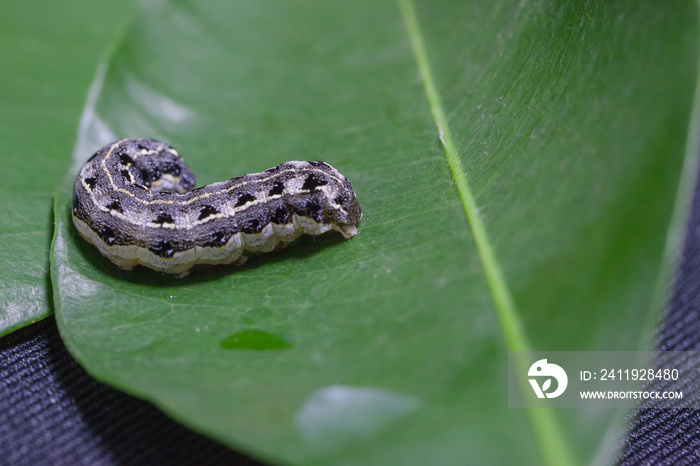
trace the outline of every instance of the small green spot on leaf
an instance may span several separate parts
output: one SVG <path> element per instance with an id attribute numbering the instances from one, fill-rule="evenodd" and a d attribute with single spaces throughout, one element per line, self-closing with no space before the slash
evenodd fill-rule
<path id="1" fill-rule="evenodd" d="M 244 330 L 229 336 L 220 343 L 221 347 L 225 349 L 269 350 L 283 349 L 291 347 L 291 345 L 280 337 L 258 330 Z"/>

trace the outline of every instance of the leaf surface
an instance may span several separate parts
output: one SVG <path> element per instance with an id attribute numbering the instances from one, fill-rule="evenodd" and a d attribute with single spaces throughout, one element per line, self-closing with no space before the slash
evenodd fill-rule
<path id="1" fill-rule="evenodd" d="M 156 137 L 172 143 L 205 184 L 271 167 L 287 160 L 326 160 L 351 179 L 365 214 L 357 236 L 347 242 L 333 235 L 306 239 L 282 252 L 252 259 L 245 266 L 199 270 L 183 280 L 145 270 L 122 272 L 78 236 L 71 223 L 69 189 L 58 196 L 53 254 L 53 280 L 59 326 L 69 349 L 97 378 L 153 402 L 180 421 L 227 444 L 268 460 L 296 464 L 559 464 L 592 460 L 615 413 L 507 409 L 506 359 L 508 350 L 635 350 L 645 330 L 681 178 L 697 65 L 697 6 L 689 1 L 674 9 L 637 2 L 577 4 L 498 2 L 227 2 L 212 0 L 205 2 L 147 2 L 113 56 L 98 99 L 85 111 L 94 117 L 79 135 L 75 156 L 79 166 L 99 146 L 119 137 Z"/>
<path id="2" fill-rule="evenodd" d="M 83 0 L 61 4 L 50 1 L 12 1 L 4 1 L 0 18 L 0 130 L 0 156 L 3 180 L 0 187 L 0 261 L 3 265 L 0 275 L 0 336 L 49 315 L 52 310 L 48 264 L 52 225 L 51 198 L 69 161 L 84 101 L 100 55 L 130 9 L 131 2 L 94 2 Z"/>

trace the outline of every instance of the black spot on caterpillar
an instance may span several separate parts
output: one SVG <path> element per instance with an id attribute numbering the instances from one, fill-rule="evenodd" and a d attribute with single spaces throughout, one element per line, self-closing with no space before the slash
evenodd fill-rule
<path id="1" fill-rule="evenodd" d="M 121 204 L 118 200 L 114 200 L 114 201 L 107 205 L 107 209 L 114 210 L 117 212 L 122 213 L 123 215 L 123 210 L 121 206 Z"/>
<path id="2" fill-rule="evenodd" d="M 239 195 L 238 199 L 234 207 L 238 207 L 243 206 L 250 202 L 256 201 L 256 197 L 250 194 L 246 193 Z"/>
<path id="3" fill-rule="evenodd" d="M 174 224 L 174 220 L 172 216 L 169 213 L 165 212 L 161 212 L 153 222 L 154 223 L 162 225 L 167 224 Z"/>
<path id="4" fill-rule="evenodd" d="M 73 222 L 81 235 L 114 263 L 127 269 L 142 265 L 161 272 L 185 275 L 194 264 L 239 264 L 245 261 L 247 252 L 268 252 L 284 246 L 303 234 L 318 235 L 334 229 L 347 238 L 354 236 L 362 214 L 350 182 L 326 162 L 287 162 L 267 170 L 196 188 L 194 175 L 176 151 L 169 145 L 152 139 L 125 139 L 103 147 L 87 161 L 76 177 L 73 200 Z"/>
<path id="5" fill-rule="evenodd" d="M 89 186 L 89 190 L 90 190 L 94 189 L 97 183 L 97 178 L 95 177 L 86 177 L 84 180 L 87 186 Z"/>
<path id="6" fill-rule="evenodd" d="M 204 205 L 201 209 L 200 214 L 197 220 L 203 220 L 211 216 L 218 214 L 219 212 L 217 209 L 210 205 Z"/>
<path id="7" fill-rule="evenodd" d="M 284 190 L 284 184 L 278 181 L 274 181 L 273 185 L 268 194 L 268 196 L 272 196 L 279 195 L 283 194 Z"/>
<path id="8" fill-rule="evenodd" d="M 306 178 L 302 186 L 302 190 L 307 190 L 313 193 L 318 188 L 327 184 L 327 181 L 315 173 L 310 173 Z"/>

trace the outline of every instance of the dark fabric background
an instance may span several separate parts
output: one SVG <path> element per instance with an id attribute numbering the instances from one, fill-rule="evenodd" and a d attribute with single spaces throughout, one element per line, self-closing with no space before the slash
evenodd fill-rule
<path id="1" fill-rule="evenodd" d="M 60 339 L 54 318 L 49 318 L 0 339 L 0 465 L 128 465 L 151 464 L 167 465 L 260 464 L 190 431 L 173 422 L 151 405 L 96 382 L 69 355 Z M 700 411 L 687 409 L 667 410 L 642 409 L 629 419 L 629 430 L 622 443 L 621 465 L 700 465 Z M 700 350 L 700 186 L 696 186 L 692 211 L 683 252 L 672 296 L 659 336 L 660 350 Z"/>
<path id="2" fill-rule="evenodd" d="M 93 380 L 68 353 L 59 336 L 55 320 L 51 317 L 0 339 L 0 465 L 7 465 L 176 465 L 212 465 L 228 464 L 255 465 L 260 464 L 229 449 L 190 431 L 172 421 L 150 404 L 127 395 Z"/>
<path id="3" fill-rule="evenodd" d="M 640 465 L 700 465 L 700 410 L 687 408 L 668 410 L 642 408 L 629 419 L 629 430 L 623 443 L 620 464 L 625 466 Z M 687 228 L 683 250 L 669 304 L 659 332 L 658 349 L 662 351 L 700 351 L 700 182 L 696 182 L 692 208 Z M 689 360 L 685 363 L 698 373 L 700 361 Z M 683 382 L 688 388 L 692 387 L 697 390 L 697 380 Z"/>

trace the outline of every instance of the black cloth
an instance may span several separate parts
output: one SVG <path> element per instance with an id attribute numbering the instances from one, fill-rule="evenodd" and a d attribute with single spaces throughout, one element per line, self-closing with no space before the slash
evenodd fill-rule
<path id="1" fill-rule="evenodd" d="M 217 443 L 188 430 L 171 420 L 150 404 L 127 395 L 92 379 L 68 353 L 59 335 L 54 317 L 50 317 L 0 339 L 0 465 L 54 465 L 58 466 L 81 465 L 256 465 L 260 464 Z"/>
<path id="2" fill-rule="evenodd" d="M 641 465 L 700 465 L 700 410 L 687 408 L 671 409 L 652 409 L 643 407 L 629 418 L 629 427 L 623 441 L 619 463 L 624 466 Z M 700 351 L 700 182 L 696 182 L 691 213 L 686 230 L 684 245 L 671 296 L 658 336 L 658 350 L 663 351 Z M 689 360 L 688 365 L 700 371 L 700 361 Z M 680 382 L 697 390 L 697 381 Z M 677 385 L 676 389 L 684 387 Z"/>
<path id="3" fill-rule="evenodd" d="M 93 380 L 68 353 L 60 339 L 54 318 L 49 318 L 0 339 L 0 465 L 137 465 L 142 464 L 177 465 L 261 464 L 188 430 L 171 420 L 151 405 Z M 689 409 L 662 410 L 643 408 L 630 417 L 628 430 L 623 437 L 619 461 L 623 466 L 642 465 L 700 465 L 700 411 Z M 659 334 L 659 350 L 700 350 L 700 183 L 695 189 L 692 211 L 672 295 Z"/>

